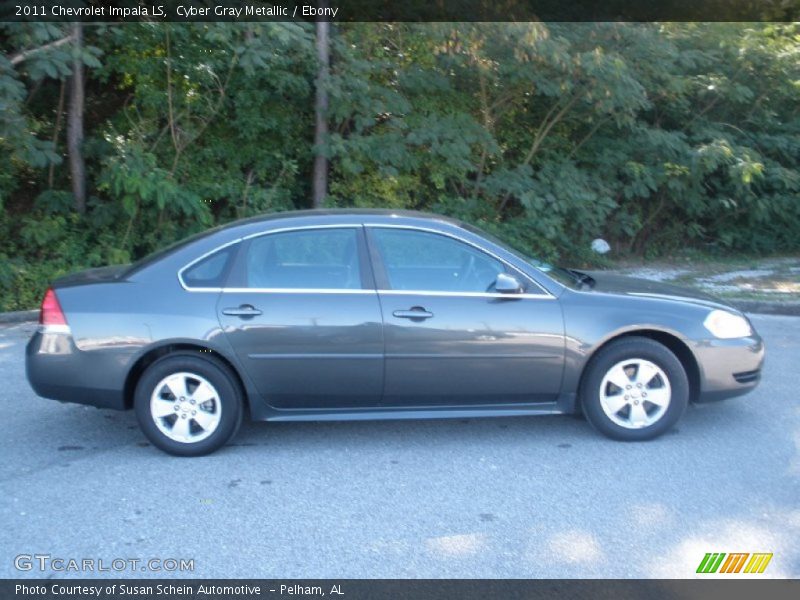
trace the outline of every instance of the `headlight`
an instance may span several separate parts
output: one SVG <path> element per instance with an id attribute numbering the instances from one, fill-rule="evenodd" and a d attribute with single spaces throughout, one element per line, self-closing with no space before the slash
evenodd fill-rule
<path id="1" fill-rule="evenodd" d="M 716 338 L 727 339 L 746 337 L 750 336 L 753 332 L 749 322 L 745 317 L 722 310 L 713 310 L 706 318 L 704 322 L 705 328 L 712 333 Z"/>

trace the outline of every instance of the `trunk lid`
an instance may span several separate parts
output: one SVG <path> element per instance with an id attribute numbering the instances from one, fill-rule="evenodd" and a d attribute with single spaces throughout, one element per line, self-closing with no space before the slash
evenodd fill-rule
<path id="1" fill-rule="evenodd" d="M 60 277 L 54 280 L 51 287 L 55 289 L 79 285 L 99 283 L 116 281 L 122 278 L 130 267 L 130 265 L 126 264 L 89 269 Z"/>

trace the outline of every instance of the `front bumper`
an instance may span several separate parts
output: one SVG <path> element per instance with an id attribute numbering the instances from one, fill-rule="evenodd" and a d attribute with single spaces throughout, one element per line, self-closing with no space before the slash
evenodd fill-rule
<path id="1" fill-rule="evenodd" d="M 693 351 L 697 361 L 700 373 L 700 391 L 696 401 L 705 402 L 725 399 L 742 395 L 752 391 L 760 382 L 765 354 L 765 346 L 763 341 L 756 333 L 749 337 L 725 340 L 713 339 L 699 341 L 694 344 Z"/>
<path id="2" fill-rule="evenodd" d="M 60 401 L 91 405 L 102 408 L 124 409 L 124 369 L 115 356 L 102 357 L 96 353 L 84 352 L 77 348 L 72 337 L 68 331 L 49 332 L 40 329 L 31 338 L 26 348 L 26 376 L 36 394 L 43 397 Z"/>

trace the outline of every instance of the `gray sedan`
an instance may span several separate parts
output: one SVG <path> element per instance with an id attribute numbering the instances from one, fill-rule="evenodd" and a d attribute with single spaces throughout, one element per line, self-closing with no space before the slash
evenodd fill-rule
<path id="1" fill-rule="evenodd" d="M 688 404 L 746 394 L 759 383 L 765 345 L 745 316 L 732 307 L 689 290 L 641 280 L 557 268 L 538 261 L 467 224 L 434 215 L 400 211 L 295 211 L 245 220 L 195 236 L 132 265 L 92 270 L 57 279 L 44 295 L 39 328 L 27 346 L 27 376 L 34 390 L 43 397 L 116 409 L 134 409 L 144 434 L 159 448 L 175 455 L 205 455 L 233 438 L 246 412 L 252 419 L 280 421 L 429 418 L 582 413 L 597 430 L 618 440 L 647 440 L 664 433 L 679 420 Z"/>

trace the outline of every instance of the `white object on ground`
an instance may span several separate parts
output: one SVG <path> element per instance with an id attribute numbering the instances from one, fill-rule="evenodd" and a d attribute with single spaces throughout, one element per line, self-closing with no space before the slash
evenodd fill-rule
<path id="1" fill-rule="evenodd" d="M 592 241 L 591 246 L 592 250 L 601 255 L 605 254 L 609 252 L 611 248 L 607 241 L 600 238 L 598 238 Z"/>

